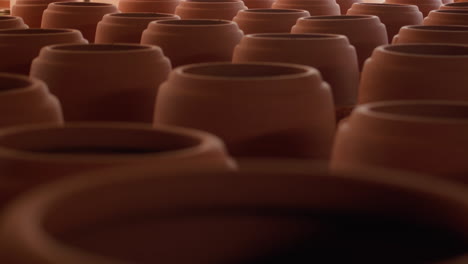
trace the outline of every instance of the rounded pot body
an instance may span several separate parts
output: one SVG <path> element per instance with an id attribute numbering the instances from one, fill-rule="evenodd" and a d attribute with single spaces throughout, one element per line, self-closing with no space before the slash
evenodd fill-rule
<path id="1" fill-rule="evenodd" d="M 455 44 L 468 45 L 468 26 L 449 26 L 406 26 L 401 28 L 399 34 L 395 36 L 393 40 L 393 44 L 416 43 L 438 43 Z"/>
<path id="2" fill-rule="evenodd" d="M 401 4 L 416 5 L 422 13 L 425 18 L 428 15 L 430 11 L 439 9 L 443 3 L 442 2 L 441 0 L 385 0 L 385 3 L 392 4 Z"/>
<path id="3" fill-rule="evenodd" d="M 291 31 L 291 27 L 295 25 L 296 21 L 300 18 L 309 16 L 309 12 L 304 10 L 286 9 L 248 9 L 239 11 L 237 15 L 234 17 L 233 21 L 237 23 L 239 27 L 245 34 L 264 33 L 288 33 Z"/>
<path id="4" fill-rule="evenodd" d="M 335 0 L 278 0 L 273 3 L 272 8 L 285 9 L 299 9 L 306 10 L 312 15 L 339 15 L 341 11 L 340 12 L 340 7 Z"/>
<path id="5" fill-rule="evenodd" d="M 120 0 L 118 4 L 118 9 L 122 12 L 148 12 L 165 13 L 174 14 L 177 5 L 182 1 L 178 0 Z"/>
<path id="6" fill-rule="evenodd" d="M 228 20 L 232 20 L 237 13 L 241 10 L 247 9 L 243 1 L 227 1 L 229 0 L 221 1 L 206 1 L 200 0 L 196 1 L 190 0 L 192 1 L 181 1 L 179 5 L 176 7 L 175 14 L 179 16 L 183 19 L 213 19 Z"/>
<path id="7" fill-rule="evenodd" d="M 24 29 L 28 28 L 28 25 L 25 24 L 22 18 L 17 16 L 12 16 L 7 15 L 3 16 L 0 16 L 0 29 Z"/>
<path id="8" fill-rule="evenodd" d="M 468 26 L 468 10 L 462 9 L 453 10 L 449 9 L 450 10 L 439 10 L 431 11 L 428 16 L 424 19 L 423 25 L 461 25 Z"/>
<path id="9" fill-rule="evenodd" d="M 11 15 L 21 17 L 27 25 L 31 28 L 40 28 L 43 14 L 44 11 L 50 3 L 55 2 L 74 2 L 78 0 L 16 0 L 15 4 L 11 7 Z"/>

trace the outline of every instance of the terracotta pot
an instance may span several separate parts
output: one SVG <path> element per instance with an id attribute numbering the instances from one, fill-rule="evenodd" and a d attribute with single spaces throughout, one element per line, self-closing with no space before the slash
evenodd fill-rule
<path id="1" fill-rule="evenodd" d="M 220 63 L 207 63 L 180 67 L 173 70 L 167 82 L 161 85 L 157 100 L 155 114 L 155 124 L 169 124 L 195 128 L 208 131 L 222 138 L 231 154 L 235 156 L 266 156 L 328 159 L 333 137 L 335 124 L 331 91 L 328 85 L 322 80 L 318 71 L 307 66 L 287 64 L 263 63 L 240 64 Z"/>
<path id="2" fill-rule="evenodd" d="M 466 253 L 468 203 L 465 188 L 434 178 L 402 172 L 375 170 L 328 173 L 324 167 L 315 164 L 272 160 L 242 165 L 239 172 L 200 170 L 194 172 L 162 170 L 149 171 L 136 168 L 117 169 L 83 174 L 71 179 L 46 185 L 24 195 L 9 206 L 1 223 L 1 254 L 8 263 L 69 264 L 165 263 L 347 263 L 398 263 L 403 260 L 413 263 L 433 263 Z"/>
<path id="3" fill-rule="evenodd" d="M 235 15 L 241 10 L 247 9 L 243 1 L 237 0 L 209 1 L 211 0 L 192 0 L 188 1 L 181 1 L 179 5 L 176 7 L 175 14 L 179 16 L 183 19 L 211 19 L 232 20 Z"/>
<path id="4" fill-rule="evenodd" d="M 291 29 L 299 18 L 303 17 L 307 17 L 310 15 L 308 11 L 292 9 L 249 9 L 247 10 L 242 10 L 234 17 L 233 21 L 237 23 L 244 34 L 263 33 L 289 33 Z"/>
<path id="5" fill-rule="evenodd" d="M 148 12 L 167 13 L 174 14 L 175 10 L 177 6 L 182 0 L 120 0 L 118 4 L 118 9 L 123 12 Z"/>
<path id="6" fill-rule="evenodd" d="M 236 23 L 230 21 L 216 20 L 172 20 L 170 21 L 157 21 L 151 22 L 143 33 L 141 43 L 146 44 L 156 45 L 162 48 L 165 55 L 169 57 L 174 68 L 175 67 L 186 64 L 216 61 L 231 61 L 233 49 L 239 42 L 244 34 L 240 31 Z"/>
<path id="7" fill-rule="evenodd" d="M 21 17 L 30 28 L 40 28 L 42 19 L 43 12 L 51 2 L 74 2 L 78 0 L 16 0 L 16 4 L 12 5 L 11 11 L 11 15 Z"/>
<path id="8" fill-rule="evenodd" d="M 248 8 L 251 9 L 256 8 L 254 9 L 260 8 L 264 9 L 269 8 L 271 8 L 272 4 L 276 1 L 274 0 L 243 0 L 243 1 Z"/>
<path id="9" fill-rule="evenodd" d="M 158 87 L 166 79 L 171 68 L 169 60 L 165 57 L 159 47 L 149 45 L 123 44 L 108 45 L 104 44 L 94 44 L 90 45 L 59 45 L 49 46 L 42 49 L 39 57 L 34 60 L 31 67 L 31 75 L 45 81 L 53 93 L 59 97 L 63 107 L 65 121 L 117 121 L 140 122 L 151 122 L 153 117 L 153 110 Z"/>
<path id="10" fill-rule="evenodd" d="M 467 25 L 468 27 L 468 10 L 453 10 L 449 9 L 451 10 L 439 10 L 431 11 L 429 15 L 425 18 L 423 24 L 426 25 Z"/>
<path id="11" fill-rule="evenodd" d="M 157 20 L 167 20 L 180 19 L 180 17 L 171 14 L 155 13 L 116 13 L 105 15 L 101 21 L 97 24 L 95 43 L 140 43 L 142 33 L 147 27 L 150 22 Z"/>
<path id="12" fill-rule="evenodd" d="M 399 45 L 394 45 L 382 46 L 375 49 L 373 55 L 366 63 L 362 72 L 359 90 L 359 102 L 363 103 L 377 101 L 415 99 L 454 100 L 468 100 L 468 91 L 466 88 L 468 84 L 468 75 L 464 73 L 468 72 L 468 46 L 441 44 L 403 44 Z M 440 84 L 443 79 L 443 85 Z"/>
<path id="13" fill-rule="evenodd" d="M 444 4 L 452 3 L 455 1 L 453 0 L 442 0 L 443 5 Z"/>
<path id="14" fill-rule="evenodd" d="M 80 30 L 85 38 L 90 42 L 94 42 L 97 24 L 103 17 L 106 14 L 119 12 L 117 8 L 114 5 L 106 3 L 86 2 L 64 2 L 60 3 L 51 3 L 44 12 L 41 27 L 44 28 L 72 28 Z"/>
<path id="15" fill-rule="evenodd" d="M 452 26 L 406 26 L 401 28 L 399 34 L 395 36 L 393 40 L 393 44 L 414 43 L 438 43 L 457 44 L 461 44 L 468 45 L 468 26 Z"/>
<path id="16" fill-rule="evenodd" d="M 356 52 L 354 48 L 345 36 L 330 34 L 260 34 L 246 35 L 235 49 L 233 56 L 233 62 L 252 62 L 256 61 L 296 63 L 311 66 L 317 68 L 323 77 L 324 81 L 328 82 L 331 87 L 335 105 L 336 107 L 351 106 L 355 104 L 357 99 L 357 92 L 359 84 L 359 73 Z"/>
<path id="17" fill-rule="evenodd" d="M 453 180 L 468 182 L 467 174 L 468 170 L 468 144 L 466 140 L 466 135 L 468 131 L 468 103 L 464 102 L 436 101 L 387 101 L 365 104 L 357 107 L 346 122 L 342 122 L 338 130 L 333 151 L 331 166 L 337 168 L 355 168 L 370 165 L 382 167 L 395 168 L 428 173 L 449 178 Z"/>
<path id="18" fill-rule="evenodd" d="M 283 9 L 299 9 L 306 10 L 312 15 L 340 15 L 340 7 L 335 0 L 277 0 L 273 3 L 272 8 Z"/>
<path id="19" fill-rule="evenodd" d="M 468 9 L 468 2 L 460 2 L 456 3 L 451 3 L 443 5 L 439 8 L 442 10 L 459 9 Z"/>
<path id="20" fill-rule="evenodd" d="M 467 2 L 468 0 L 453 0 L 455 1 L 451 1 L 456 3 L 461 2 Z M 445 2 L 444 1 L 444 3 L 445 3 Z"/>
<path id="21" fill-rule="evenodd" d="M 440 0 L 422 0 L 424 1 L 418 0 L 385 0 L 385 3 L 392 4 L 401 4 L 416 5 L 422 13 L 425 18 L 428 15 L 430 11 L 439 9 L 442 5 L 442 1 Z"/>
<path id="22" fill-rule="evenodd" d="M 0 29 L 24 29 L 28 28 L 28 25 L 26 25 L 21 17 L 14 16 L 10 16 L 6 15 L 8 16 L 0 16 Z"/>
<path id="23" fill-rule="evenodd" d="M 367 58 L 371 56 L 373 50 L 378 46 L 388 44 L 388 39 L 386 29 L 384 24 L 382 24 L 377 16 L 359 16 L 343 15 L 341 16 L 314 16 L 306 18 L 302 18 L 298 20 L 295 26 L 293 26 L 291 32 L 296 34 L 303 33 L 328 33 L 345 35 L 356 49 L 360 69 Z"/>
<path id="24" fill-rule="evenodd" d="M 31 62 L 34 58 L 38 56 L 40 49 L 48 45 L 62 43 L 87 43 L 80 32 L 78 30 L 66 29 L 11 29 L 7 30 L 0 30 L 0 72 L 6 72 L 24 74 L 29 74 Z"/>
<path id="25" fill-rule="evenodd" d="M 378 16 L 382 23 L 386 26 L 388 38 L 389 41 L 393 39 L 394 35 L 398 34 L 399 31 L 402 26 L 411 25 L 417 25 L 422 23 L 423 19 L 423 15 L 419 10 L 417 6 L 413 5 L 382 4 L 378 3 L 354 3 L 347 13 L 349 15 L 373 15 Z"/>
<path id="26" fill-rule="evenodd" d="M 360 3 L 364 1 L 361 0 L 336 0 L 337 3 L 340 7 L 341 14 L 344 15 L 346 14 L 349 8 L 351 8 L 352 4 L 356 3 Z"/>

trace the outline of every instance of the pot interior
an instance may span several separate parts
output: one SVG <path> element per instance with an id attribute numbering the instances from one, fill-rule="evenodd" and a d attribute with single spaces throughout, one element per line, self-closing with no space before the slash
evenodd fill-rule
<path id="1" fill-rule="evenodd" d="M 450 3 L 445 5 L 445 6 L 456 7 L 468 7 L 468 2 L 458 2 L 456 3 Z"/>
<path id="2" fill-rule="evenodd" d="M 272 9 L 261 8 L 257 9 L 249 9 L 243 10 L 243 12 L 256 13 L 301 13 L 305 12 L 303 10 L 291 9 Z"/>
<path id="3" fill-rule="evenodd" d="M 408 45 L 393 45 L 385 46 L 384 49 L 388 51 L 412 55 L 420 55 L 443 56 L 451 56 L 449 57 L 468 56 L 468 47 L 463 46 L 449 45 L 438 45 L 424 44 L 420 45 L 416 44 L 410 44 Z"/>
<path id="4" fill-rule="evenodd" d="M 14 29 L 2 30 L 0 31 L 0 35 L 29 35 L 48 34 L 56 34 L 73 32 L 72 30 L 62 29 L 43 29 L 34 28 L 30 29 Z"/>
<path id="5" fill-rule="evenodd" d="M 0 75 L 0 93 L 3 92 L 9 91 L 22 88 L 26 88 L 33 84 L 32 83 L 32 82 L 25 78 L 19 78 L 12 76 L 4 75 Z"/>
<path id="6" fill-rule="evenodd" d="M 166 18 L 175 17 L 175 15 L 170 14 L 158 13 L 142 12 L 140 13 L 119 13 L 111 14 L 111 16 L 120 17 L 143 18 Z"/>
<path id="7" fill-rule="evenodd" d="M 64 51 L 73 51 L 94 52 L 98 52 L 109 51 L 113 52 L 118 51 L 126 51 L 143 50 L 151 48 L 145 45 L 140 45 L 136 44 L 132 45 L 120 44 L 61 44 L 56 46 L 52 46 L 51 49 L 55 50 Z"/>
<path id="8" fill-rule="evenodd" d="M 257 34 L 252 34 L 247 37 L 260 38 L 268 38 L 292 40 L 293 39 L 339 39 L 343 38 L 342 36 L 333 34 L 324 34 L 316 33 L 318 34 L 313 33 L 303 34 L 280 33 L 274 33 L 270 34 L 266 33 L 261 33 Z"/>
<path id="9" fill-rule="evenodd" d="M 205 25 L 225 25 L 233 23 L 231 21 L 221 20 L 214 20 L 204 19 L 194 20 L 186 19 L 182 19 L 180 20 L 170 20 L 156 21 L 157 24 L 172 25 L 192 26 Z"/>
<path id="10" fill-rule="evenodd" d="M 305 19 L 312 20 L 348 20 L 363 19 L 367 19 L 371 18 L 372 19 L 373 17 L 369 15 L 341 15 L 337 16 L 313 16 L 305 18 Z"/>
<path id="11" fill-rule="evenodd" d="M 56 2 L 54 3 L 55 5 L 66 6 L 85 7 L 95 7 L 108 6 L 112 6 L 112 4 L 107 3 L 89 2 Z"/>
<path id="12" fill-rule="evenodd" d="M 183 69 L 184 73 L 204 76 L 224 78 L 244 78 L 248 77 L 253 78 L 260 78 L 276 76 L 279 77 L 286 75 L 293 75 L 305 73 L 307 72 L 307 69 L 298 67 L 291 67 L 280 65 L 256 64 L 229 64 L 212 64 L 200 65 L 189 67 Z"/>
<path id="13" fill-rule="evenodd" d="M 453 31 L 468 32 L 468 26 L 458 26 L 452 25 L 454 26 L 446 25 L 437 25 L 425 26 L 419 25 L 415 25 L 413 26 L 406 26 L 405 28 L 421 30 L 436 31 Z"/>

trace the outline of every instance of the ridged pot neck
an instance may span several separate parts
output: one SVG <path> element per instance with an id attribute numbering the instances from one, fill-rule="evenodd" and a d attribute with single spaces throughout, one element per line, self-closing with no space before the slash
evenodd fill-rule
<path id="1" fill-rule="evenodd" d="M 131 25 L 136 23 L 138 24 L 145 23 L 147 24 L 153 21 L 160 20 L 171 20 L 180 19 L 180 17 L 174 14 L 158 13 L 144 12 L 138 13 L 116 13 L 108 14 L 104 15 L 102 21 L 131 26 Z"/>
<path id="2" fill-rule="evenodd" d="M 410 13 L 419 12 L 419 8 L 415 5 L 394 4 L 374 3 L 354 3 L 351 8 L 351 10 L 356 11 L 369 12 L 373 12 L 377 15 L 383 13 L 383 14 L 392 13 Z"/>
<path id="3" fill-rule="evenodd" d="M 340 15 L 338 16 L 313 16 L 300 18 L 297 22 L 297 25 L 304 26 L 310 25 L 313 26 L 315 25 L 320 26 L 355 26 L 366 25 L 372 23 L 380 23 L 380 19 L 376 16 L 372 15 Z"/>
<path id="4" fill-rule="evenodd" d="M 332 34 L 323 34 L 307 33 L 301 34 L 279 33 L 261 33 L 257 34 L 251 34 L 244 36 L 241 41 L 240 45 L 252 45 L 256 46 L 259 45 L 265 47 L 277 49 L 288 48 L 286 49 L 290 50 L 295 46 L 304 48 L 305 47 L 311 48 L 316 47 L 328 47 L 332 48 L 345 47 L 350 45 L 349 41 L 346 37 L 342 35 Z"/>

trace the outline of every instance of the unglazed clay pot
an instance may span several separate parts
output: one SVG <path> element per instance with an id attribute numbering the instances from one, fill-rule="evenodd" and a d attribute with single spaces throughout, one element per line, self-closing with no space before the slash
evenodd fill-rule
<path id="1" fill-rule="evenodd" d="M 272 4 L 272 8 L 283 9 L 299 9 L 306 10 L 312 15 L 340 15 L 340 6 L 336 2 L 336 0 L 276 0 L 276 2 Z"/>
<path id="2" fill-rule="evenodd" d="M 63 123 L 63 119 L 60 104 L 56 97 L 50 93 L 45 83 L 37 79 L 21 75 L 8 74 L 4 73 L 0 73 L 0 111 L 3 113 L 0 117 L 0 126 L 2 129 L 6 127 L 29 124 L 40 123 L 52 123 L 59 124 Z"/>
<path id="3" fill-rule="evenodd" d="M 145 169 L 134 167 L 84 173 L 72 178 L 46 185 L 25 194 L 8 206 L 0 225 L 0 254 L 7 263 L 56 264 L 123 264 L 238 263 L 361 263 L 365 264 L 420 263 L 435 263 L 465 254 L 468 237 L 468 202 L 466 196 L 466 188 L 440 179 L 405 172 L 368 169 L 361 171 L 329 173 L 324 167 L 314 163 L 273 160 L 240 164 L 240 171 L 198 169 L 191 172 L 184 170 Z"/>
<path id="4" fill-rule="evenodd" d="M 448 10 L 437 10 L 431 11 L 429 15 L 425 18 L 423 24 L 426 25 L 464 25 L 468 26 L 468 10 L 463 10 L 465 9 L 459 10 L 460 9 L 454 10 L 450 9 Z"/>
<path id="5" fill-rule="evenodd" d="M 226 144 L 229 152 L 235 156 L 267 156 L 324 159 L 329 158 L 335 125 L 332 96 L 329 85 L 323 82 L 318 71 L 308 66 L 288 64 L 244 63 L 235 64 L 225 63 L 207 63 L 183 66 L 173 70 L 167 82 L 161 85 L 157 100 L 155 114 L 155 124 L 169 124 L 200 129 L 210 132 L 220 137 Z"/>
<path id="6" fill-rule="evenodd" d="M 162 48 L 165 55 L 169 57 L 174 68 L 175 67 L 186 64 L 216 61 L 231 61 L 233 49 L 239 42 L 243 35 L 237 24 L 231 21 L 221 20 L 169 20 L 167 21 L 157 21 L 151 22 L 143 33 L 141 43 L 146 44 L 156 45 Z"/>
<path id="7" fill-rule="evenodd" d="M 373 55 L 366 63 L 362 72 L 359 90 L 359 103 L 363 103 L 377 101 L 415 99 L 454 100 L 468 100 L 468 74 L 468 46 L 441 44 L 402 44 L 400 45 L 394 45 L 382 46 L 375 49 Z"/>
<path id="8" fill-rule="evenodd" d="M 269 8 L 271 8 L 272 4 L 276 1 L 274 0 L 243 0 L 243 1 L 248 8 L 251 9 L 256 8 L 254 9 L 260 8 L 264 9 Z"/>
<path id="9" fill-rule="evenodd" d="M 354 3 L 347 13 L 349 15 L 373 15 L 378 16 L 382 23 L 385 24 L 387 31 L 388 39 L 390 42 L 393 38 L 399 31 L 402 26 L 411 25 L 417 25 L 422 23 L 423 19 L 423 15 L 419 10 L 417 6 L 413 5 L 382 4 L 379 3 Z"/>
<path id="10" fill-rule="evenodd" d="M 258 34 L 246 35 L 235 49 L 233 56 L 233 62 L 237 63 L 242 62 L 256 62 L 254 61 L 296 63 L 311 66 L 318 69 L 326 82 L 330 84 L 336 108 L 348 107 L 356 104 L 359 81 L 359 72 L 356 53 L 354 48 L 345 36 L 330 34 L 286 34 L 278 33 L 276 34 Z"/>
<path id="11" fill-rule="evenodd" d="M 440 43 L 459 44 L 468 45 L 468 26 L 449 26 L 406 26 L 401 28 L 399 34 L 395 36 L 393 40 L 393 44 L 414 43 Z"/>
<path id="12" fill-rule="evenodd" d="M 48 45 L 63 43 L 87 43 L 80 32 L 78 30 L 66 29 L 11 29 L 7 30 L 0 30 L 0 72 L 6 72 L 24 74 L 29 74 L 31 64 L 33 59 L 39 55 L 40 49 Z"/>
<path id="13" fill-rule="evenodd" d="M 235 15 L 241 10 L 247 9 L 243 1 L 237 0 L 225 0 L 221 1 L 205 0 L 189 0 L 187 1 L 181 1 L 179 5 L 176 7 L 175 14 L 179 16 L 183 19 L 211 19 L 232 20 Z"/>
<path id="14" fill-rule="evenodd" d="M 337 3 L 340 7 L 341 14 L 344 15 L 346 14 L 349 8 L 351 8 L 352 4 L 356 3 L 360 3 L 364 1 L 361 0 L 336 0 Z"/>
<path id="15" fill-rule="evenodd" d="M 299 34 L 300 33 L 328 33 L 345 35 L 356 49 L 360 69 L 366 59 L 371 56 L 373 50 L 378 46 L 388 44 L 388 40 L 386 28 L 384 24 L 382 24 L 377 16 L 364 15 L 360 16 L 343 15 L 341 16 L 315 16 L 299 19 L 294 27 L 292 27 L 291 33 Z"/>
<path id="16" fill-rule="evenodd" d="M 51 2 L 74 2 L 78 0 L 16 0 L 16 3 L 12 6 L 11 11 L 11 15 L 21 17 L 30 28 L 40 28 L 42 19 L 43 12 Z"/>
<path id="17" fill-rule="evenodd" d="M 94 42 L 97 24 L 103 17 L 106 14 L 119 12 L 117 8 L 114 5 L 106 3 L 86 2 L 64 2 L 60 3 L 51 3 L 44 12 L 41 27 L 44 28 L 71 28 L 80 30 L 85 38 L 90 42 Z"/>
<path id="18" fill-rule="evenodd" d="M 179 19 L 181 18 L 173 14 L 153 13 L 116 13 L 105 15 L 101 21 L 97 24 L 95 43 L 140 43 L 142 33 L 147 27 L 150 22 L 157 20 L 170 20 Z"/>
<path id="19" fill-rule="evenodd" d="M 392 4 L 401 4 L 416 5 L 422 13 L 424 17 L 427 16 L 430 11 L 439 9 L 442 5 L 442 1 L 440 0 L 385 0 L 385 3 Z"/>
<path id="20" fill-rule="evenodd" d="M 177 6 L 182 0 L 120 0 L 118 4 L 118 9 L 123 12 L 147 12 L 168 13 L 173 14 Z"/>
<path id="21" fill-rule="evenodd" d="M 300 17 L 309 17 L 309 12 L 304 10 L 290 9 L 250 9 L 246 10 L 240 10 L 233 20 L 245 34 L 262 33 L 289 33 L 292 27 Z"/>
<path id="22" fill-rule="evenodd" d="M 347 120 L 341 124 L 338 130 L 334 147 L 331 166 L 335 168 L 355 168 L 370 165 L 382 167 L 396 168 L 427 173 L 446 177 L 453 180 L 468 182 L 468 142 L 466 138 L 468 131 L 468 102 L 432 101 L 406 101 L 402 100 L 371 103 L 358 106 Z"/>
<path id="23" fill-rule="evenodd" d="M 153 118 L 153 110 L 158 87 L 166 79 L 171 68 L 169 60 L 164 56 L 160 48 L 152 45 L 120 44 L 112 45 L 108 44 L 74 45 L 50 45 L 41 50 L 39 57 L 34 60 L 31 67 L 31 75 L 45 81 L 51 90 L 61 101 L 66 121 L 117 121 L 140 122 L 151 122 Z"/>
<path id="24" fill-rule="evenodd" d="M 455 9 L 468 9 L 468 2 L 461 2 L 457 3 L 451 3 L 443 5 L 439 8 L 442 10 Z"/>
<path id="25" fill-rule="evenodd" d="M 0 16 L 0 29 L 23 29 L 28 28 L 28 25 L 26 25 L 21 17 L 14 16 L 10 16 L 6 15 L 8 16 Z"/>

